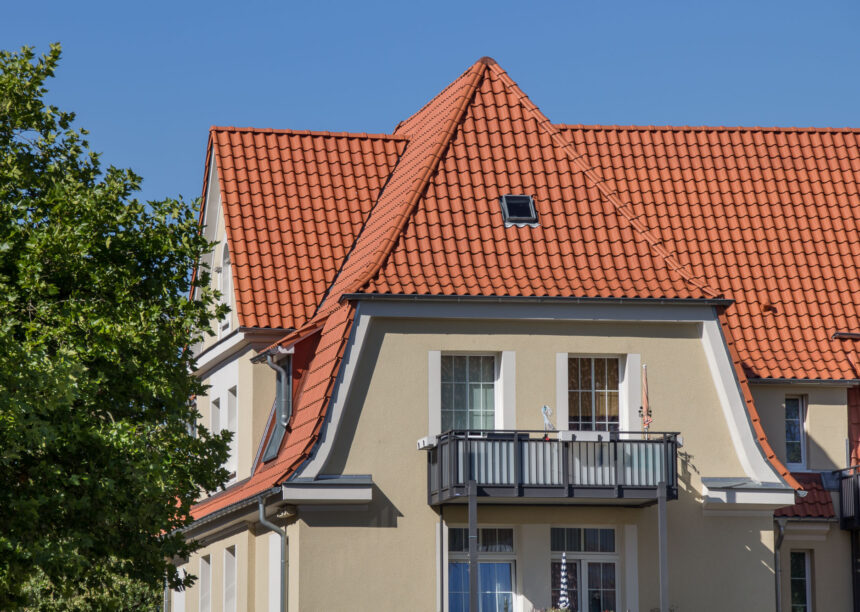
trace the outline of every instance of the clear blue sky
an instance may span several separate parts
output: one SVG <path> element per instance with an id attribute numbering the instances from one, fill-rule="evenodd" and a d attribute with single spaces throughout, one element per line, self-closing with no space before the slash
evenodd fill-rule
<path id="1" fill-rule="evenodd" d="M 64 2 L 4 2 L 0 24 L 0 48 L 14 49 L 28 43 L 43 52 L 51 41 L 61 41 L 65 54 L 57 77 L 51 84 L 50 102 L 78 113 L 78 124 L 91 130 L 91 143 L 107 163 L 133 169 L 145 178 L 142 198 L 152 199 L 180 194 L 190 199 L 200 194 L 208 126 L 223 125 L 387 133 L 483 54 L 494 57 L 553 121 L 566 123 L 823 126 L 859 126 L 860 105 L 860 2 L 731 1 L 529 2 L 415 1 L 281 2 L 158 2 Z"/>

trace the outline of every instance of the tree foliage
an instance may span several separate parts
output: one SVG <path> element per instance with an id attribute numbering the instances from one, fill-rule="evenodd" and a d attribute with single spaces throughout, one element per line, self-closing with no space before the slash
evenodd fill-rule
<path id="1" fill-rule="evenodd" d="M 24 601 L 23 584 L 36 575 L 59 597 L 107 589 L 120 576 L 157 588 L 167 570 L 174 585 L 180 580 L 167 560 L 189 554 L 191 545 L 175 530 L 189 523 L 189 508 L 201 490 L 214 490 L 226 480 L 227 434 L 214 435 L 202 428 L 190 436 L 188 426 L 198 416 L 189 399 L 205 390 L 191 374 L 194 359 L 186 348 L 201 340 L 224 310 L 209 288 L 206 267 L 197 271 L 197 299 L 189 299 L 189 271 L 211 247 L 198 231 L 196 206 L 174 199 L 143 203 L 134 198 L 141 180 L 133 171 L 101 166 L 98 155 L 89 150 L 85 130 L 73 127 L 74 115 L 45 103 L 46 84 L 58 65 L 61 48 L 54 44 L 48 53 L 38 58 L 29 47 L 17 52 L 0 51 L 0 609 L 13 608 Z"/>

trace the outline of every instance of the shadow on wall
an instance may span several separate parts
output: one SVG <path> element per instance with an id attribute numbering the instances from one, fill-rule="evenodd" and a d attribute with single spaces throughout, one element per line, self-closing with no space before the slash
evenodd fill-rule
<path id="1" fill-rule="evenodd" d="M 374 484 L 372 495 L 372 500 L 369 504 L 358 506 L 326 506 L 321 508 L 305 507 L 300 510 L 300 515 L 307 525 L 313 527 L 366 527 L 395 528 L 399 518 L 404 516 L 385 494 Z"/>

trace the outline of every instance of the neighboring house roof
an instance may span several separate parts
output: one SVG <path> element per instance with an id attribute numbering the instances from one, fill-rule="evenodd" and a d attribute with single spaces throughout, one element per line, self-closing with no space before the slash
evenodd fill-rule
<path id="1" fill-rule="evenodd" d="M 406 141 L 398 136 L 212 127 L 210 133 L 210 148 L 216 162 L 233 268 L 236 309 L 240 326 L 289 329 L 300 327 L 310 318 L 335 276 L 405 147 Z"/>
<path id="2" fill-rule="evenodd" d="M 832 519 L 836 517 L 830 492 L 824 488 L 820 473 L 792 473 L 807 494 L 803 497 L 796 495 L 796 501 L 794 505 L 777 509 L 774 513 L 774 517 Z"/>
<path id="3" fill-rule="evenodd" d="M 318 437 L 351 328 L 353 304 L 342 297 L 356 293 L 688 299 L 731 298 L 737 302 L 719 315 L 759 443 L 773 465 L 793 487 L 800 486 L 775 456 L 761 427 L 746 377 L 858 379 L 831 333 L 860 329 L 856 308 L 858 241 L 855 173 L 860 169 L 860 142 L 855 131 L 698 128 L 607 128 L 554 126 L 495 62 L 484 57 L 398 128 L 393 137 L 212 129 L 233 257 L 241 325 L 298 328 L 277 344 L 290 346 L 314 327 L 322 327 L 319 346 L 294 405 L 294 417 L 277 460 L 258 466 L 249 480 L 194 508 L 196 518 L 265 490 L 289 477 L 309 454 Z M 539 219 L 537 227 L 504 226 L 497 199 L 506 192 L 535 195 Z M 339 171 L 372 176 L 364 186 L 320 187 L 342 182 Z M 301 245 L 325 244 L 319 248 L 285 253 L 297 239 Z M 343 215 L 349 202 L 362 213 Z"/>

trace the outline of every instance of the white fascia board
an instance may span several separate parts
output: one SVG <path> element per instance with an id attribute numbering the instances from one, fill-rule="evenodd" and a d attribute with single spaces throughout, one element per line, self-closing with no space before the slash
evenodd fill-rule
<path id="1" fill-rule="evenodd" d="M 249 345 L 249 340 L 243 332 L 237 330 L 208 349 L 202 352 L 195 366 L 194 375 L 204 379 L 209 373 L 223 362 L 229 359 Z"/>
<path id="2" fill-rule="evenodd" d="M 783 484 L 783 480 L 766 457 L 756 439 L 753 427 L 718 318 L 712 308 L 709 318 L 703 320 L 701 337 L 704 351 L 714 383 L 736 452 L 746 476 L 757 482 Z"/>
<path id="3" fill-rule="evenodd" d="M 795 504 L 795 492 L 791 487 L 781 488 L 711 488 L 703 484 L 703 506 L 706 511 L 713 511 L 724 510 L 728 512 L 734 512 L 740 510 L 752 510 L 771 511 L 778 508 Z"/>
<path id="4" fill-rule="evenodd" d="M 287 503 L 307 505 L 314 504 L 332 505 L 349 504 L 366 504 L 372 502 L 372 485 L 357 485 L 353 486 L 316 484 L 310 485 L 292 485 L 288 482 L 282 485 L 282 501 Z"/>

